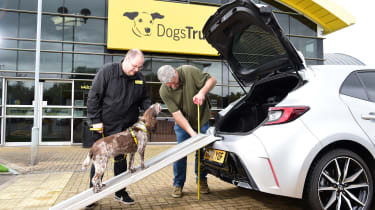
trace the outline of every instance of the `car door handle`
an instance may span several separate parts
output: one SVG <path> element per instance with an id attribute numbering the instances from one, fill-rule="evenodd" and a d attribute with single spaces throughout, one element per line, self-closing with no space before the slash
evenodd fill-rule
<path id="1" fill-rule="evenodd" d="M 373 112 L 368 113 L 370 114 L 365 114 L 361 115 L 361 118 L 365 120 L 375 120 L 375 113 Z"/>

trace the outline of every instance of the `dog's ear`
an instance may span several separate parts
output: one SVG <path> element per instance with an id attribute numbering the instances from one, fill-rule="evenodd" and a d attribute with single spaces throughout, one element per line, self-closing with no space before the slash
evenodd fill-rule
<path id="1" fill-rule="evenodd" d="M 137 12 L 126 12 L 122 15 L 128 17 L 129 19 L 134 20 L 134 18 L 138 16 L 139 13 Z"/>
<path id="2" fill-rule="evenodd" d="M 157 12 L 154 13 L 151 14 L 153 20 L 159 18 L 157 19 L 162 19 L 165 17 Z"/>

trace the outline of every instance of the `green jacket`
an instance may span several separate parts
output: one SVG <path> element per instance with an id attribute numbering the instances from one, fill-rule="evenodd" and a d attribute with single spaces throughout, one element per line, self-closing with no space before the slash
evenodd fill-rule
<path id="1" fill-rule="evenodd" d="M 193 66 L 189 65 L 183 65 L 176 69 L 179 75 L 179 87 L 175 90 L 169 87 L 165 84 L 162 84 L 159 91 L 160 96 L 163 101 L 167 106 L 170 113 L 176 112 L 180 110 L 184 116 L 189 122 L 193 129 L 197 130 L 198 126 L 197 122 L 198 118 L 197 111 L 197 105 L 193 103 L 193 98 L 205 84 L 207 80 L 211 77 L 208 73 L 205 73 Z M 200 108 L 200 124 L 201 126 L 209 121 L 210 115 L 210 110 L 208 97 L 207 96 L 204 102 Z"/>

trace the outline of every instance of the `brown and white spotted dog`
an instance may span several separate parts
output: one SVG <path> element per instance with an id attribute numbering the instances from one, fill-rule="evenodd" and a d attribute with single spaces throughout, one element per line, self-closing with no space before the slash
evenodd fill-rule
<path id="1" fill-rule="evenodd" d="M 130 154 L 128 169 L 129 169 L 132 174 L 135 170 L 133 166 L 135 152 L 139 152 L 141 163 L 141 168 L 144 169 L 144 156 L 145 148 L 149 139 L 149 132 L 156 128 L 157 121 L 156 116 L 160 113 L 161 109 L 161 105 L 159 103 L 155 103 L 146 110 L 142 117 L 133 125 L 129 128 L 122 132 L 105 137 L 98 140 L 94 143 L 82 165 L 82 169 L 85 169 L 89 165 L 91 160 L 92 160 L 95 167 L 95 174 L 92 180 L 93 187 L 93 191 L 96 193 L 100 191 L 104 186 L 103 186 L 101 178 L 107 166 L 108 159 L 116 156 L 120 154 Z M 136 141 L 132 135 L 132 131 L 136 139 Z"/>

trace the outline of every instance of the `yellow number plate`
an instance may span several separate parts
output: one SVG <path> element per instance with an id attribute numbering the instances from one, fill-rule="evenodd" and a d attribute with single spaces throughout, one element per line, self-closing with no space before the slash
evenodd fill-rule
<path id="1" fill-rule="evenodd" d="M 212 149 L 207 149 L 205 152 L 204 159 L 205 159 L 219 163 L 223 163 L 224 161 L 226 152 L 224 151 Z"/>

